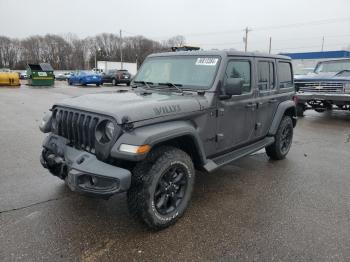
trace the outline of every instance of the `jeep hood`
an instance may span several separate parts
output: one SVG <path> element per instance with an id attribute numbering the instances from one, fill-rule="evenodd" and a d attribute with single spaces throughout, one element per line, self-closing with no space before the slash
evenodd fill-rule
<path id="1" fill-rule="evenodd" d="M 129 91 L 124 92 L 107 92 L 94 94 L 90 94 L 66 99 L 59 103 L 57 103 L 52 107 L 60 106 L 77 109 L 104 115 L 112 116 L 121 125 L 123 117 L 127 117 L 129 122 L 133 122 L 178 114 L 182 114 L 201 110 L 206 107 L 208 103 L 205 97 L 191 94 L 180 95 L 169 92 L 165 92 L 145 94 L 139 92 Z"/>

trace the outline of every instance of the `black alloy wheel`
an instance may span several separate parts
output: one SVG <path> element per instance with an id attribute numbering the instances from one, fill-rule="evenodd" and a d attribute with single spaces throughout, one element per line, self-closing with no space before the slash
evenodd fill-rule
<path id="1" fill-rule="evenodd" d="M 160 214 L 165 215 L 169 214 L 178 208 L 181 203 L 186 192 L 187 186 L 187 176 L 184 174 L 188 171 L 180 164 L 176 164 L 168 168 L 159 180 L 155 191 L 154 198 L 155 205 L 157 210 Z"/>

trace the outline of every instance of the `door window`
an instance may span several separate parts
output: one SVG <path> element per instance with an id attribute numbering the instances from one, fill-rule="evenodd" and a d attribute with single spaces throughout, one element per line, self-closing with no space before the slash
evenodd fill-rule
<path id="1" fill-rule="evenodd" d="M 246 94 L 251 92 L 251 65 L 249 61 L 239 61 L 235 60 L 237 61 L 229 61 L 227 67 L 225 77 L 225 83 L 228 78 L 241 78 L 243 81 L 243 87 L 242 94 Z"/>
<path id="2" fill-rule="evenodd" d="M 291 64 L 287 62 L 279 62 L 278 65 L 278 72 L 279 82 L 280 88 L 286 88 L 293 87 L 293 80 Z"/>
<path id="3" fill-rule="evenodd" d="M 275 81 L 274 64 L 273 62 L 263 61 L 259 62 L 258 63 L 258 84 L 259 90 L 263 91 L 267 91 L 271 90 L 275 88 Z"/>

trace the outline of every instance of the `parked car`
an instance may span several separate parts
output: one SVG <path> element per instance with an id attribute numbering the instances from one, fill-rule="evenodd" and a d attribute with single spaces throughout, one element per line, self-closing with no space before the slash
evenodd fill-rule
<path id="1" fill-rule="evenodd" d="M 101 76 L 95 73 L 88 71 L 78 71 L 80 72 L 73 73 L 67 80 L 69 85 L 73 85 L 78 84 L 84 86 L 88 85 L 89 84 L 96 84 L 94 85 L 99 86 L 102 84 L 102 80 Z"/>
<path id="2" fill-rule="evenodd" d="M 127 84 L 129 87 L 131 80 L 131 74 L 127 71 L 129 70 L 109 70 L 104 74 L 102 75 L 102 79 L 103 83 L 111 83 L 115 86 L 122 83 L 125 84 Z"/>
<path id="3" fill-rule="evenodd" d="M 73 73 L 69 72 L 68 73 L 64 73 L 58 74 L 55 78 L 55 80 L 60 81 L 66 81 L 71 77 Z"/>
<path id="4" fill-rule="evenodd" d="M 65 181 L 70 189 L 74 191 L 107 198 L 117 193 L 127 191 L 127 200 L 130 213 L 152 228 L 162 229 L 175 223 L 184 213 L 190 201 L 195 179 L 195 169 L 211 172 L 235 160 L 264 148 L 271 160 L 280 160 L 285 158 L 291 148 L 296 118 L 292 64 L 289 57 L 265 54 L 224 51 L 185 51 L 149 55 L 132 82 L 133 89 L 86 95 L 67 99 L 54 105 L 44 118 L 40 127 L 41 131 L 48 134 L 43 144 L 41 163 L 55 176 Z"/>
<path id="5" fill-rule="evenodd" d="M 28 77 L 26 71 L 21 73 L 20 74 L 20 79 L 23 80 L 28 79 Z"/>
<path id="6" fill-rule="evenodd" d="M 295 77 L 295 85 L 297 93 L 298 104 L 297 109 L 298 116 L 303 116 L 305 110 L 309 109 L 313 109 L 318 112 L 323 112 L 326 110 L 332 110 L 334 104 L 338 109 L 345 110 L 350 110 L 350 59 L 339 59 L 337 60 L 331 60 L 319 62 L 316 66 L 313 73 L 307 75 Z"/>

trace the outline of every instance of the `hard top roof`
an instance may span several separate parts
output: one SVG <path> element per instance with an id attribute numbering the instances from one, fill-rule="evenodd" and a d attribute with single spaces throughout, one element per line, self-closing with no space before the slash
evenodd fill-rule
<path id="1" fill-rule="evenodd" d="M 252 57 L 269 58 L 278 59 L 291 60 L 291 58 L 286 56 L 278 55 L 274 55 L 265 53 L 255 52 L 251 52 L 231 51 L 179 51 L 177 52 L 173 52 L 157 53 L 149 55 L 149 57 L 170 56 L 202 56 L 200 55 L 207 56 L 219 56 L 224 57 L 233 56 L 248 57 Z"/>

